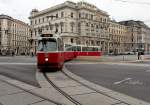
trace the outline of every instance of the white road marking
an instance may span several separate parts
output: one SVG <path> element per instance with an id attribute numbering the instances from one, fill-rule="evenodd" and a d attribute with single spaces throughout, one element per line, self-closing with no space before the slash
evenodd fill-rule
<path id="1" fill-rule="evenodd" d="M 4 62 L 0 62 L 0 65 L 36 65 L 36 63 L 18 63 L 16 62 L 12 63 Z"/>
<path id="2" fill-rule="evenodd" d="M 150 70 L 146 70 L 146 72 L 150 72 Z"/>
<path id="3" fill-rule="evenodd" d="M 126 78 L 120 81 L 114 82 L 115 85 L 122 84 L 120 83 L 133 79 L 131 78 Z"/>
<path id="4" fill-rule="evenodd" d="M 100 64 L 96 62 L 92 63 L 94 62 L 74 62 L 72 63 L 65 63 L 68 64 L 74 65 L 87 64 Z"/>

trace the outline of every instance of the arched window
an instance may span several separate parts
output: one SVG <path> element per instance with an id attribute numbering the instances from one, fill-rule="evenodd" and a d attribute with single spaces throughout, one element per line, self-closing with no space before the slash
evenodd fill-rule
<path id="1" fill-rule="evenodd" d="M 81 17 L 81 13 L 79 13 L 79 20 Z"/>
<path id="2" fill-rule="evenodd" d="M 56 23 L 55 22 L 55 26 L 56 28 L 55 33 L 58 33 L 58 28 L 60 26 Z"/>
<path id="3" fill-rule="evenodd" d="M 89 23 L 86 23 L 87 28 L 89 25 Z"/>
<path id="4" fill-rule="evenodd" d="M 61 34 L 63 31 L 64 23 L 62 21 L 60 24 L 61 30 Z"/>
<path id="5" fill-rule="evenodd" d="M 71 18 L 75 17 L 74 16 L 74 13 L 72 11 L 71 13 Z"/>
<path id="6" fill-rule="evenodd" d="M 70 39 L 71 43 L 73 43 L 74 42 L 73 38 Z"/>
<path id="7" fill-rule="evenodd" d="M 74 22 L 71 22 L 70 24 L 71 28 L 71 32 L 75 31 L 74 30 L 74 24 L 75 26 Z"/>

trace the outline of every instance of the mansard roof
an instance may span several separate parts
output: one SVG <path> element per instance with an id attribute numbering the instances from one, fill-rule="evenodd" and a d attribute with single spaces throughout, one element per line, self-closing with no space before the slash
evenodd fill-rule
<path id="1" fill-rule="evenodd" d="M 132 20 L 129 20 L 125 21 L 121 21 L 118 23 L 128 26 L 132 26 L 137 27 L 150 28 L 142 21 L 138 21 Z"/>

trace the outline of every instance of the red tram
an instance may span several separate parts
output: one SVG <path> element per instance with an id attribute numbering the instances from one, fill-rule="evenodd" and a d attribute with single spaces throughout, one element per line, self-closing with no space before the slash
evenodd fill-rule
<path id="1" fill-rule="evenodd" d="M 72 52 L 64 52 L 64 46 L 63 42 L 61 38 L 57 36 L 53 36 L 53 34 L 42 34 L 40 38 L 39 40 L 38 38 L 38 44 L 37 59 L 37 63 L 38 69 L 41 69 L 39 70 L 46 68 L 54 68 L 60 70 L 62 69 L 63 65 L 65 60 L 70 60 L 74 58 L 74 53 Z"/>
<path id="2" fill-rule="evenodd" d="M 37 65 L 39 70 L 41 70 L 45 68 L 54 68 L 58 70 L 61 70 L 65 61 L 74 59 L 77 56 L 101 56 L 101 52 L 97 49 L 94 47 L 86 47 L 76 46 L 64 44 L 62 39 L 56 35 L 50 34 L 42 34 L 40 38 L 38 40 L 37 58 Z M 95 49 L 95 51 L 92 50 Z M 91 50 L 86 50 L 89 49 Z"/>

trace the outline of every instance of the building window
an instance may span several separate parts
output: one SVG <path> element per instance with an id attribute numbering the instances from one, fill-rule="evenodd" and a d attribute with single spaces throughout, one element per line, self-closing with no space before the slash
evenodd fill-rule
<path id="1" fill-rule="evenodd" d="M 74 23 L 72 21 L 70 24 L 71 28 L 71 32 L 73 32 L 74 27 Z"/>
<path id="2" fill-rule="evenodd" d="M 79 13 L 79 18 L 81 18 L 81 13 Z"/>
<path id="3" fill-rule="evenodd" d="M 57 23 L 55 25 L 56 28 L 55 33 L 58 33 L 58 27 L 59 27 Z"/>
<path id="4" fill-rule="evenodd" d="M 53 30 L 53 25 L 50 25 L 50 30 Z"/>
<path id="5" fill-rule="evenodd" d="M 88 13 L 86 13 L 86 17 L 88 20 Z"/>
<path id="6" fill-rule="evenodd" d="M 71 43 L 75 42 L 74 41 L 72 37 L 70 40 L 71 40 Z"/>
<path id="7" fill-rule="evenodd" d="M 88 23 L 86 23 L 87 28 L 88 27 Z"/>
<path id="8" fill-rule="evenodd" d="M 46 27 L 46 30 L 48 30 L 48 24 Z"/>
<path id="9" fill-rule="evenodd" d="M 63 22 L 60 23 L 61 29 L 61 34 L 63 32 L 63 28 L 64 24 Z"/>
<path id="10" fill-rule="evenodd" d="M 96 26 L 97 30 L 99 27 L 97 24 Z"/>
<path id="11" fill-rule="evenodd" d="M 44 23 L 44 19 L 43 17 L 43 21 Z"/>
<path id="12" fill-rule="evenodd" d="M 35 20 L 35 24 L 37 24 L 37 20 Z"/>
<path id="13" fill-rule="evenodd" d="M 91 20 L 93 20 L 93 15 L 91 15 Z"/>
<path id="14" fill-rule="evenodd" d="M 56 18 L 58 18 L 58 12 L 56 15 Z"/>
<path id="15" fill-rule="evenodd" d="M 30 21 L 31 25 L 33 25 L 33 21 Z"/>
<path id="16" fill-rule="evenodd" d="M 38 34 L 41 34 L 42 32 L 42 28 L 39 28 L 38 30 Z"/>
<path id="17" fill-rule="evenodd" d="M 91 45 L 94 45 L 94 40 L 91 40 Z"/>
<path id="18" fill-rule="evenodd" d="M 39 18 L 39 22 L 40 24 L 40 20 Z"/>
<path id="19" fill-rule="evenodd" d="M 31 30 L 31 37 L 32 39 L 33 32 Z"/>
<path id="20" fill-rule="evenodd" d="M 64 17 L 64 12 L 61 12 L 61 17 Z"/>
<path id="21" fill-rule="evenodd" d="M 35 37 L 37 33 L 37 32 L 35 29 Z"/>
<path id="22" fill-rule="evenodd" d="M 91 27 L 94 27 L 93 23 L 92 25 L 91 23 Z"/>
<path id="23" fill-rule="evenodd" d="M 101 17 L 100 19 L 101 23 L 103 20 Z"/>
<path id="24" fill-rule="evenodd" d="M 71 18 L 73 18 L 73 14 L 74 15 L 72 11 L 71 13 Z"/>

